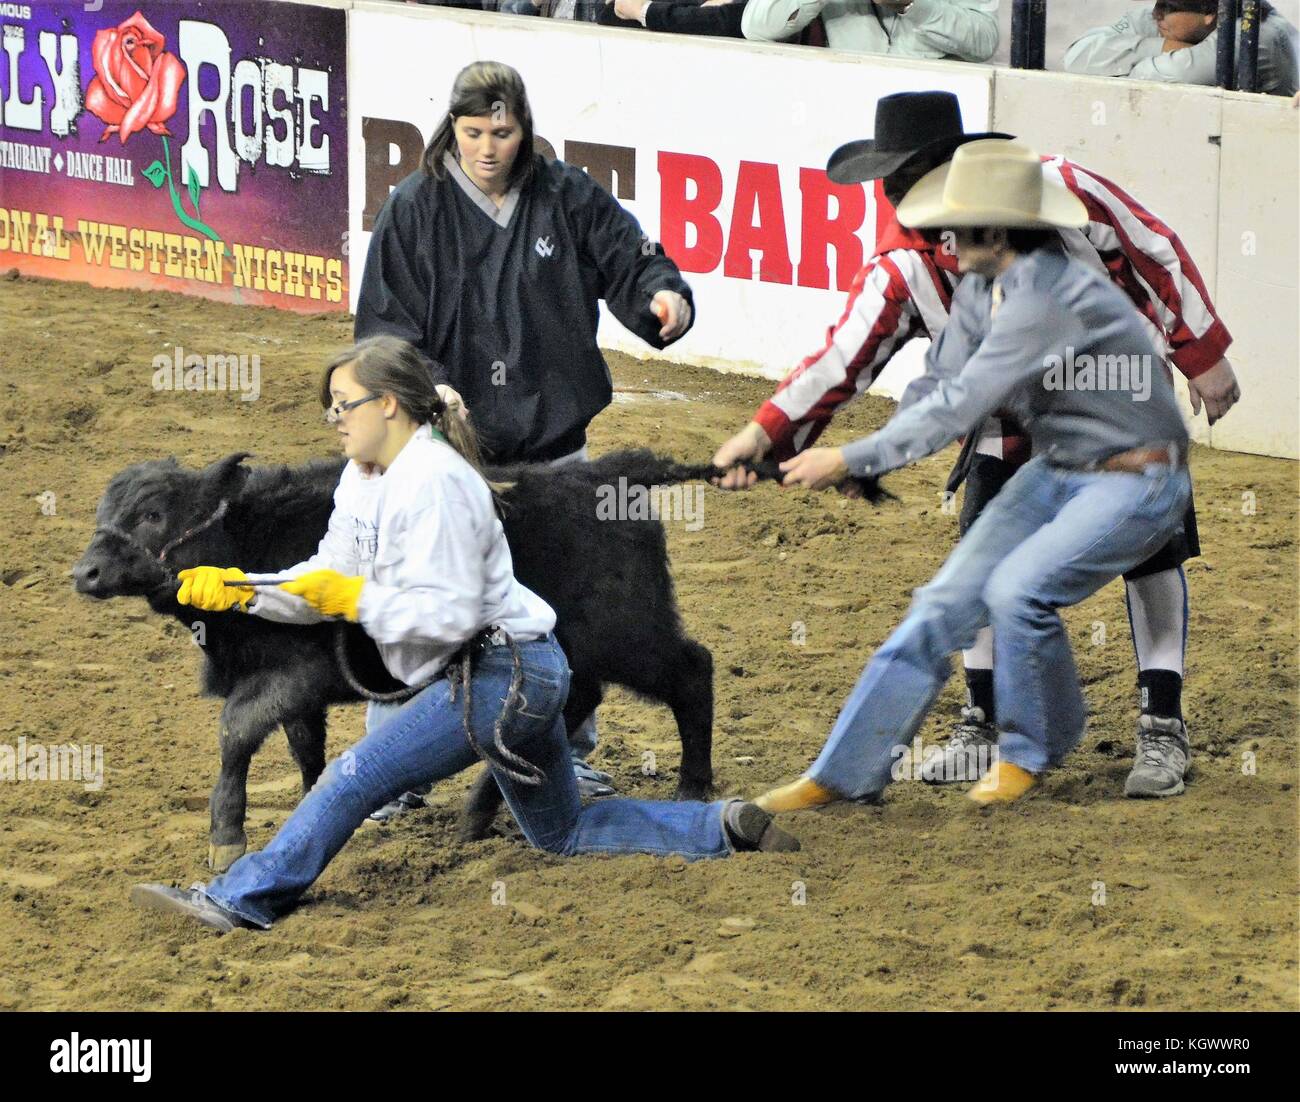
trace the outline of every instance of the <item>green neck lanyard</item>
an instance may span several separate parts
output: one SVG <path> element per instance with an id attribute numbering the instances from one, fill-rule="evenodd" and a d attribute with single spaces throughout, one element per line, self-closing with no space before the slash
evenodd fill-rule
<path id="1" fill-rule="evenodd" d="M 444 434 L 437 428 L 430 423 L 429 426 L 432 438 L 450 446 L 449 442 Z"/>

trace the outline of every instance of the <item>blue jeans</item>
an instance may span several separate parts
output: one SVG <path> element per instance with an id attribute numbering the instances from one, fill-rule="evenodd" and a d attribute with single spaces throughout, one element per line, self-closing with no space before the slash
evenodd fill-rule
<path id="1" fill-rule="evenodd" d="M 448 680 L 440 679 L 387 716 L 357 744 L 332 762 L 265 849 L 245 855 L 203 889 L 212 902 L 258 925 L 268 928 L 274 919 L 290 910 L 370 813 L 407 790 L 457 774 L 478 760 L 463 731 L 461 700 L 450 701 Z M 723 825 L 724 801 L 707 804 L 610 799 L 583 808 L 578 793 L 561 714 L 571 673 L 554 636 L 522 644 L 522 699 L 503 726 L 503 743 L 545 772 L 547 780 L 539 786 L 524 786 L 495 771 L 506 802 L 531 845 L 559 854 L 598 853 L 680 854 L 688 859 L 728 856 L 733 850 Z M 493 646 L 483 654 L 474 672 L 471 723 L 479 743 L 490 747 L 493 727 L 506 697 L 513 667 L 509 647 Z"/>
<path id="2" fill-rule="evenodd" d="M 909 745 L 950 674 L 950 653 L 971 646 L 979 629 L 991 624 L 994 630 L 994 686 L 999 728 L 999 758 L 1036 774 L 1061 761 L 1083 736 L 1086 709 L 1059 608 L 1076 604 L 1159 549 L 1177 530 L 1192 491 L 1187 469 L 1151 464 L 1142 474 L 1055 469 L 1041 456 L 1023 466 L 984 510 L 930 583 L 917 590 L 907 617 L 872 658 L 852 692 L 808 776 L 845 797 L 875 796 L 890 782 L 892 765 Z"/>

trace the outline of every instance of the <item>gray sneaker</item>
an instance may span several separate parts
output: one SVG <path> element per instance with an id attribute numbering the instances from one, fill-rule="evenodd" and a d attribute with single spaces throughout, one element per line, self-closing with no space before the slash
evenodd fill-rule
<path id="1" fill-rule="evenodd" d="M 965 706 L 961 710 L 961 721 L 945 745 L 938 752 L 927 756 L 920 770 L 920 779 L 931 784 L 945 784 L 978 781 L 996 759 L 997 732 L 994 726 L 987 722 L 981 707 Z"/>
<path id="2" fill-rule="evenodd" d="M 205 884 L 200 882 L 194 884 L 187 890 L 160 884 L 137 884 L 131 889 L 129 898 L 133 904 L 140 908 L 185 916 L 221 933 L 228 933 L 235 929 L 253 925 L 239 916 L 212 902 L 204 893 Z"/>
<path id="3" fill-rule="evenodd" d="M 1125 782 L 1125 795 L 1129 797 L 1163 797 L 1181 794 L 1184 790 L 1184 780 L 1190 757 L 1190 748 L 1185 725 L 1181 720 L 1171 717 L 1161 717 L 1144 714 L 1139 717 L 1135 763 Z"/>
<path id="4" fill-rule="evenodd" d="M 424 797 L 432 788 L 425 788 L 422 792 L 410 791 L 404 793 L 394 800 L 372 812 L 368 817 L 372 822 L 385 823 L 410 812 L 425 807 L 426 803 Z"/>

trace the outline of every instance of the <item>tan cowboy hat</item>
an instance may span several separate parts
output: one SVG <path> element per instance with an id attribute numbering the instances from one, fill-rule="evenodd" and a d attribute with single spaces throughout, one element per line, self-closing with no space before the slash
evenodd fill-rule
<path id="1" fill-rule="evenodd" d="M 897 209 L 898 220 L 906 227 L 921 228 L 996 226 L 1016 228 L 1082 228 L 1090 220 L 1084 204 L 1064 186 L 1044 177 L 1041 159 L 1031 148 L 1011 140 L 989 139 L 959 146 L 950 162 L 928 173 L 911 188 Z"/>

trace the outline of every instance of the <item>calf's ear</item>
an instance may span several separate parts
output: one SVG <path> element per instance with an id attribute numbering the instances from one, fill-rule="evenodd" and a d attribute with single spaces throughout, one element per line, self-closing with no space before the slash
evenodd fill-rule
<path id="1" fill-rule="evenodd" d="M 241 466 L 243 460 L 252 457 L 252 453 L 236 452 L 212 463 L 202 473 L 202 478 L 207 491 L 218 498 L 230 498 L 237 497 L 242 489 L 249 472 Z"/>

